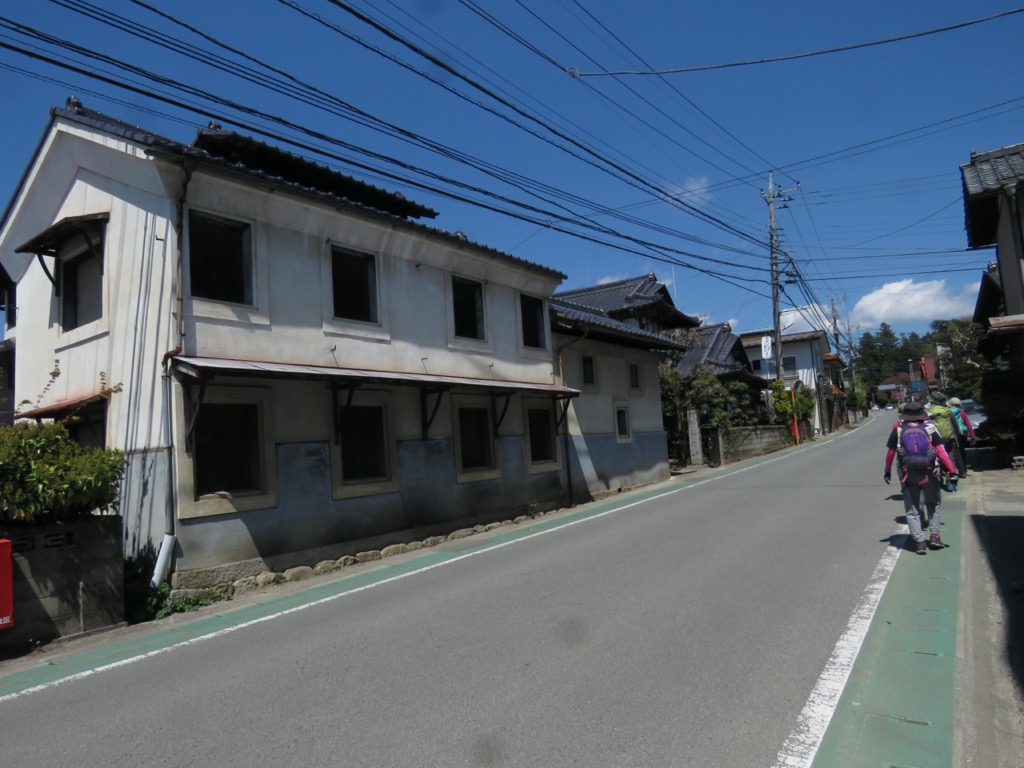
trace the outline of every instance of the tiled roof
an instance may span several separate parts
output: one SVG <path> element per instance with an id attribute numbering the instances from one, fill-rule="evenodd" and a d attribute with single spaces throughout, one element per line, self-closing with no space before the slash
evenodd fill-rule
<path id="1" fill-rule="evenodd" d="M 84 125 L 169 154 L 190 158 L 206 165 L 306 195 L 368 215 L 386 218 L 395 226 L 433 237 L 439 237 L 451 244 L 471 248 L 488 256 L 562 280 L 568 277 L 559 271 L 469 240 L 462 232 L 452 232 L 411 221 L 410 216 L 436 216 L 436 212 L 408 200 L 401 195 L 378 188 L 302 157 L 242 135 L 215 129 L 201 130 L 193 146 L 162 136 L 81 106 L 76 100 L 69 99 L 68 107 L 51 109 L 52 116 Z"/>
<path id="2" fill-rule="evenodd" d="M 639 328 L 609 317 L 600 312 L 559 297 L 552 297 L 549 301 L 549 309 L 552 314 L 555 330 L 560 330 L 581 332 L 586 328 L 590 337 L 606 337 L 618 342 L 650 349 L 686 349 L 685 345 L 660 334 Z M 568 327 L 560 328 L 558 324 L 563 324 Z"/>
<path id="3" fill-rule="evenodd" d="M 667 327 L 696 327 L 700 322 L 677 309 L 665 285 L 658 281 L 653 272 L 647 275 L 559 292 L 555 296 L 592 309 L 610 317 L 626 317 L 638 315 L 647 309 L 653 309 L 663 315 Z"/>
<path id="4" fill-rule="evenodd" d="M 809 331 L 788 334 L 784 333 L 780 335 L 782 343 L 790 342 L 809 341 L 827 337 L 827 332 L 822 330 L 813 330 Z M 759 330 L 744 332 L 739 335 L 744 347 L 760 346 L 762 336 L 773 334 L 772 329 Z"/>
<path id="5" fill-rule="evenodd" d="M 1015 188 L 1024 183 L 1024 143 L 1010 146 L 973 155 L 971 162 L 961 166 L 965 212 L 965 226 L 969 247 L 974 248 L 988 247 L 996 243 L 1000 214 L 999 195 L 1008 188 Z"/>
<path id="6" fill-rule="evenodd" d="M 714 325 L 702 327 L 694 330 L 698 337 L 697 346 L 687 350 L 677 366 L 684 379 L 691 376 L 699 365 L 709 365 L 714 369 L 716 374 L 745 371 L 744 360 L 737 360 L 734 356 L 734 351 L 745 359 L 745 353 L 741 345 L 736 349 L 740 338 L 733 332 L 728 322 Z"/>
<path id="7" fill-rule="evenodd" d="M 971 162 L 961 166 L 965 196 L 971 196 L 1002 191 L 1008 185 L 1015 185 L 1024 181 L 1024 143 L 973 155 Z"/>

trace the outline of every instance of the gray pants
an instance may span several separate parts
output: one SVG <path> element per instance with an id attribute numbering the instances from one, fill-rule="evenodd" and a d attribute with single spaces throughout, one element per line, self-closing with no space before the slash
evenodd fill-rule
<path id="1" fill-rule="evenodd" d="M 903 485 L 903 499 L 907 521 L 912 538 L 916 541 L 924 541 L 926 537 L 922 529 L 922 512 L 926 511 L 930 532 L 936 535 L 941 534 L 941 498 L 938 480 L 933 474 L 929 472 L 927 482 L 923 485 L 916 482 L 912 479 Z"/>

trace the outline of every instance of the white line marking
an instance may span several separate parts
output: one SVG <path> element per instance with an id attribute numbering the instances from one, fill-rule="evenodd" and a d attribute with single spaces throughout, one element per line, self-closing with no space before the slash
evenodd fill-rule
<path id="1" fill-rule="evenodd" d="M 810 768 L 833 716 L 854 664 L 901 551 L 903 541 L 909 530 L 905 524 L 897 527 L 897 539 L 888 547 L 874 570 L 867 586 L 850 618 L 846 629 L 838 641 L 820 677 L 797 720 L 797 724 L 778 753 L 773 768 Z"/>
<path id="2" fill-rule="evenodd" d="M 785 454 L 706 479 L 686 484 L 657 495 L 597 513 L 541 531 L 460 555 L 450 559 L 323 598 L 298 606 L 173 644 L 145 653 L 1 696 L 0 703 L 12 700 L 103 672 L 136 663 L 168 652 L 232 633 L 239 630 L 323 604 L 354 594 L 387 584 L 507 546 L 593 520 L 717 480 L 727 478 L 766 464 L 785 459 L 802 452 L 806 448 L 799 448 Z M 821 445 L 825 446 L 849 433 L 843 434 Z"/>

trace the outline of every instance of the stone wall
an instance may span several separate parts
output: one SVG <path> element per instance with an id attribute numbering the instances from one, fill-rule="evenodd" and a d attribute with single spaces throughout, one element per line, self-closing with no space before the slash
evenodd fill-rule
<path id="1" fill-rule="evenodd" d="M 0 536 L 11 539 L 13 544 L 13 573 L 14 627 L 0 629 L 0 657 L 25 651 L 43 642 L 124 624 L 122 518 L 112 515 L 88 517 L 58 525 L 36 526 L 6 525 Z"/>
<path id="2" fill-rule="evenodd" d="M 728 461 L 738 461 L 749 458 L 764 455 L 793 445 L 790 427 L 781 426 L 763 426 L 739 427 L 740 435 L 728 452 Z"/>

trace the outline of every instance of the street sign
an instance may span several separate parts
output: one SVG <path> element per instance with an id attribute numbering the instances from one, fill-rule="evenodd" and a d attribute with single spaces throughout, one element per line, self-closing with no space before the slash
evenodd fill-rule
<path id="1" fill-rule="evenodd" d="M 772 336 L 766 335 L 761 338 L 761 353 L 762 359 L 768 360 L 772 359 Z"/>

